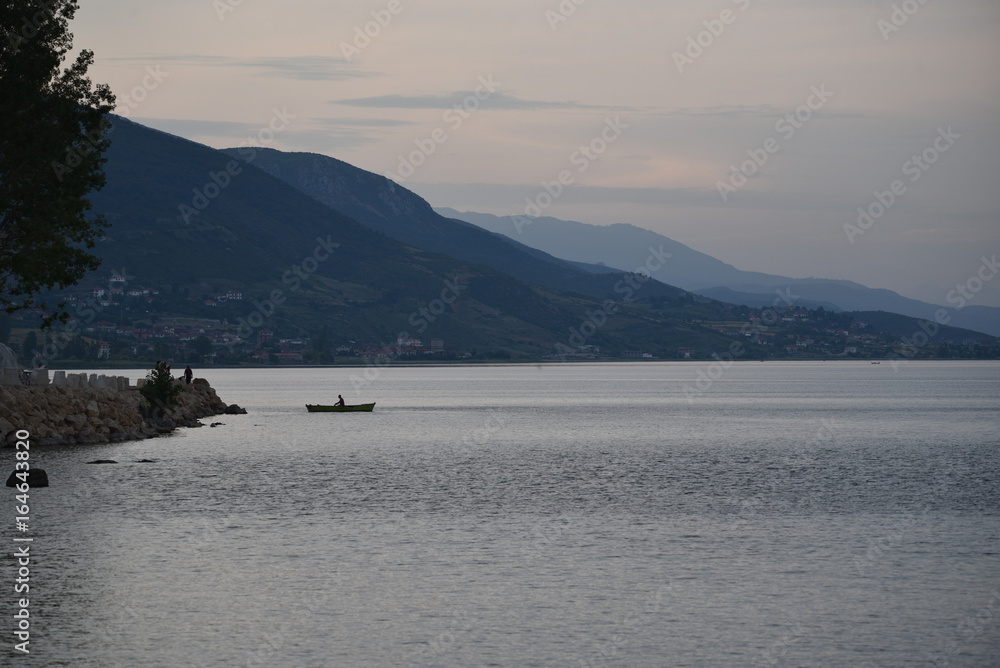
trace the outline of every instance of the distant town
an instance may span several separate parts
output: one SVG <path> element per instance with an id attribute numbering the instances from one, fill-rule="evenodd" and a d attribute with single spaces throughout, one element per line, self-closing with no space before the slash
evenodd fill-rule
<path id="1" fill-rule="evenodd" d="M 0 342 L 8 342 L 32 368 L 57 363 L 149 363 L 158 360 L 203 364 L 238 365 L 296 365 L 373 362 L 393 359 L 424 360 L 518 359 L 503 350 L 470 350 L 449 348 L 444 338 L 420 339 L 402 335 L 391 341 L 334 341 L 323 332 L 310 336 L 277 331 L 265 325 L 265 319 L 249 309 L 250 316 L 232 318 L 233 306 L 253 303 L 240 290 L 206 288 L 202 293 L 182 295 L 188 311 L 205 315 L 170 316 L 160 289 L 131 284 L 121 273 L 112 273 L 105 284 L 78 287 L 59 295 L 71 319 L 47 333 L 36 329 L 37 315 L 20 311 L 0 321 Z M 772 359 L 995 358 L 1000 354 L 999 340 L 985 335 L 957 338 L 938 335 L 932 322 L 906 336 L 893 336 L 852 315 L 790 306 L 759 309 L 725 304 L 725 311 L 734 316 L 729 320 L 694 320 L 695 325 L 733 340 L 731 350 L 707 354 L 687 345 L 663 351 L 638 347 L 610 352 L 593 343 L 559 347 L 542 359 L 567 360 L 629 359 L 634 360 L 693 360 L 725 355 L 754 359 L 753 349 Z M 176 294 L 170 309 L 177 311 Z M 213 311 L 220 311 L 218 318 L 209 317 Z"/>

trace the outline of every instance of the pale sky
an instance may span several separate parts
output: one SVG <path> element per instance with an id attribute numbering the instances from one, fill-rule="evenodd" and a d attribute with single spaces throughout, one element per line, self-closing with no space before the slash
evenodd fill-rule
<path id="1" fill-rule="evenodd" d="M 147 125 L 219 148 L 251 141 L 282 150 L 318 152 L 396 179 L 437 206 L 502 215 L 524 214 L 530 197 L 545 215 L 595 224 L 628 223 L 652 229 L 743 269 L 802 277 L 843 278 L 940 303 L 957 282 L 966 283 L 1000 247 L 1000 3 L 996 0 L 514 0 L 380 0 L 355 2 L 235 0 L 85 0 L 72 26 L 76 46 L 96 51 L 92 80 L 108 83 L 119 97 L 119 112 Z M 844 230 L 858 221 L 858 206 L 880 213 L 879 192 L 887 208 L 864 229 Z M 1000 306 L 999 278 L 970 303 Z M 279 113 L 288 126 L 273 135 L 266 129 Z"/>

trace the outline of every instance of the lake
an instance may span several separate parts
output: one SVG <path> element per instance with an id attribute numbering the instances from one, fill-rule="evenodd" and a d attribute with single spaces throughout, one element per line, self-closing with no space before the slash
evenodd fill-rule
<path id="1" fill-rule="evenodd" d="M 177 666 L 997 666 L 1000 659 L 1000 363 L 910 362 L 896 368 L 885 362 L 652 363 L 410 367 L 229 369 L 199 369 L 226 402 L 244 405 L 250 414 L 205 419 L 206 426 L 157 439 L 100 446 L 35 448 L 31 462 L 48 470 L 51 488 L 32 490 L 31 654 L 13 656 L 13 665 L 94 667 Z M 373 413 L 307 414 L 305 403 L 333 403 L 341 393 L 349 403 L 378 402 Z M 10 557 L 2 570 L 9 584 L 15 576 Z M 117 459 L 114 465 L 85 464 L 94 459 Z"/>

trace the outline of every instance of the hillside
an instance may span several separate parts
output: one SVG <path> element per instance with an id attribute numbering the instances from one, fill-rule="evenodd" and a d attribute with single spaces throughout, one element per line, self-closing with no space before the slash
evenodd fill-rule
<path id="1" fill-rule="evenodd" d="M 603 298 L 612 293 L 614 284 L 621 278 L 621 272 L 634 269 L 635 265 L 608 275 L 594 275 L 602 269 L 564 260 L 501 235 L 488 232 L 470 223 L 441 216 L 422 198 L 383 176 L 368 172 L 340 160 L 312 153 L 288 153 L 270 149 L 256 149 L 252 165 L 278 178 L 320 202 L 385 235 L 410 246 L 491 267 L 526 282 L 552 289 Z M 662 295 L 677 295 L 680 291 L 653 283 L 647 291 Z M 225 149 L 227 154 L 238 158 L 241 149 Z"/>
<path id="2" fill-rule="evenodd" d="M 405 337 L 442 338 L 449 350 L 490 349 L 540 356 L 550 354 L 593 314 L 603 309 L 601 300 L 579 293 L 561 293 L 519 280 L 488 266 L 406 245 L 373 230 L 256 168 L 257 155 L 248 163 L 201 145 L 118 118 L 115 122 L 106 168 L 108 185 L 92 197 L 95 212 L 104 213 L 112 226 L 94 251 L 104 260 L 101 270 L 69 295 L 77 305 L 71 312 L 87 325 L 101 317 L 115 326 L 150 327 L 172 318 L 212 319 L 235 326 L 242 322 L 244 340 L 265 329 L 285 336 L 314 337 L 319 331 L 331 345 L 351 341 L 390 345 Z M 623 349 L 634 345 L 664 349 L 660 340 L 679 341 L 706 351 L 726 346 L 724 338 L 676 318 L 652 318 L 623 302 L 585 343 Z M 602 280 L 586 289 L 604 298 L 613 297 L 614 281 L 580 271 L 571 265 L 538 261 L 537 271 L 549 277 L 563 275 L 569 288 L 577 276 Z M 142 288 L 156 297 L 101 297 L 109 306 L 96 305 L 90 295 L 114 274 L 122 276 L 118 289 Z M 421 206 L 413 197 L 383 198 L 358 188 L 355 208 L 402 207 L 402 200 Z M 692 299 L 677 289 L 651 282 L 642 287 L 644 294 L 672 300 Z M 241 293 L 242 300 L 220 298 L 226 293 Z M 480 235 L 484 233 L 467 224 L 450 221 Z M 530 266 L 534 252 L 520 262 Z"/>
<path id="3" fill-rule="evenodd" d="M 30 316 L 18 315 L 16 324 L 0 318 L 0 339 L 12 333 L 26 361 L 44 347 L 46 359 L 122 361 L 181 359 L 236 363 L 253 361 L 296 363 L 349 358 L 373 360 L 397 356 L 457 358 L 612 357 L 674 359 L 716 359 L 733 351 L 746 358 L 827 357 L 876 357 L 891 354 L 900 341 L 846 314 L 807 310 L 802 304 L 772 302 L 756 308 L 725 304 L 631 273 L 559 260 L 461 222 L 428 213 L 430 206 L 414 194 L 365 171 L 296 153 L 288 161 L 298 170 L 312 160 L 318 174 L 301 171 L 295 182 L 354 177 L 324 191 L 346 199 L 343 207 L 423 246 L 402 243 L 255 166 L 285 159 L 275 152 L 254 150 L 235 156 L 116 118 L 107 159 L 107 187 L 92 196 L 95 213 L 103 213 L 112 225 L 94 250 L 105 263 L 76 288 L 60 293 L 74 318 L 66 332 L 33 334 Z M 941 327 L 934 350 L 919 350 L 920 355 L 995 356 L 995 342 L 977 340 L 975 334 Z M 636 264 L 655 272 L 666 251 L 650 246 Z M 907 318 L 890 323 L 900 331 L 917 331 L 918 322 Z M 458 259 L 437 251 L 456 239 Z M 484 262 L 511 266 L 516 278 Z"/>

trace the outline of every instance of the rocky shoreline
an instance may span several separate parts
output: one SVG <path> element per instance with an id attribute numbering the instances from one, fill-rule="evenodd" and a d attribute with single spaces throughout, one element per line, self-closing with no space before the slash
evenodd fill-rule
<path id="1" fill-rule="evenodd" d="M 168 411 L 151 408 L 136 386 L 131 386 L 125 378 L 92 378 L 86 383 L 77 378 L 60 376 L 57 382 L 31 385 L 0 385 L 0 446 L 13 447 L 18 429 L 30 431 L 32 445 L 97 444 L 149 438 L 171 432 L 178 427 L 202 427 L 199 418 L 228 413 L 245 413 L 244 409 L 224 403 L 205 379 L 196 378 L 191 385 L 181 384 L 176 406 Z"/>

